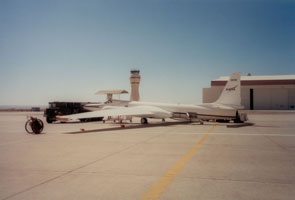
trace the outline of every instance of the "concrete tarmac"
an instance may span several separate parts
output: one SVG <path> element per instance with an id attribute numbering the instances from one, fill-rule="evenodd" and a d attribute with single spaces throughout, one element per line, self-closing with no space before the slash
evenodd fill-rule
<path id="1" fill-rule="evenodd" d="M 186 199 L 190 200 L 199 199 L 221 200 L 252 199 L 295 199 L 295 112 L 257 112 L 249 113 L 249 119 L 255 125 L 236 128 L 227 128 L 226 124 L 210 123 L 200 124 L 177 123 L 171 120 L 164 123 L 159 120 L 150 120 L 150 125 L 144 126 L 139 124 L 139 119 L 135 119 L 133 124 L 126 123 L 126 128 L 120 128 L 120 125 L 109 122 L 105 124 L 99 122 L 55 124 L 47 124 L 40 113 L 8 112 L 0 112 L 0 199 L 50 200 L 55 199 L 65 200 L 84 199 L 118 199 L 123 200 L 152 199 L 171 200 Z M 27 134 L 24 128 L 27 115 L 33 115 L 42 119 L 45 123 L 44 133 L 39 135 Z"/>

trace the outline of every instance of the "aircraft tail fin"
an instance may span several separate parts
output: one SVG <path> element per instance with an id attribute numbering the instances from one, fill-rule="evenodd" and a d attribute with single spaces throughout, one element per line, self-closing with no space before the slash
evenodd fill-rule
<path id="1" fill-rule="evenodd" d="M 239 72 L 234 72 L 230 77 L 223 90 L 221 94 L 215 103 L 228 105 L 237 106 L 241 106 L 241 80 L 240 82 L 241 73 Z"/>

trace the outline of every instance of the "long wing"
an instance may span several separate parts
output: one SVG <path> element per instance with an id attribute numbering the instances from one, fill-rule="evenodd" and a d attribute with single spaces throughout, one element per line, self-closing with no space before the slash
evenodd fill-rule
<path id="1" fill-rule="evenodd" d="M 88 118 L 106 117 L 110 116 L 112 117 L 123 116 L 141 117 L 150 118 L 167 118 L 172 116 L 171 112 L 169 112 L 160 108 L 153 106 L 145 106 L 125 107 L 117 107 L 113 106 L 113 107 L 110 106 L 108 107 L 98 111 L 89 112 L 70 115 L 61 116 L 57 116 L 57 120 L 66 121 L 72 120 L 76 120 Z"/>
<path id="2" fill-rule="evenodd" d="M 229 105 L 221 104 L 213 103 L 208 104 L 211 105 L 208 107 L 215 109 L 213 108 L 218 109 L 226 109 L 230 110 L 235 109 L 244 109 L 244 108 L 243 106 L 235 105 Z"/>

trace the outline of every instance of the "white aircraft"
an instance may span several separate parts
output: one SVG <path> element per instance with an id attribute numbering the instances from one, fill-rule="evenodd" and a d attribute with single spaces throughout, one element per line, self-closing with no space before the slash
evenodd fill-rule
<path id="1" fill-rule="evenodd" d="M 105 118 L 112 117 L 125 116 L 137 117 L 141 118 L 141 124 L 148 124 L 148 118 L 162 119 L 163 121 L 167 118 L 195 121 L 200 121 L 202 124 L 204 120 L 234 120 L 234 122 L 241 122 L 247 120 L 245 115 L 241 116 L 238 112 L 239 109 L 243 109 L 243 106 L 241 106 L 241 86 L 240 79 L 241 73 L 237 72 L 232 74 L 229 79 L 220 96 L 216 102 L 212 103 L 205 103 L 200 105 L 188 104 L 172 104 L 162 103 L 140 102 L 136 101 L 130 102 L 123 107 L 111 106 L 104 106 L 101 110 L 97 111 L 83 113 L 64 116 L 58 116 L 57 119 L 61 121 L 79 120 L 85 118 L 103 117 Z"/>

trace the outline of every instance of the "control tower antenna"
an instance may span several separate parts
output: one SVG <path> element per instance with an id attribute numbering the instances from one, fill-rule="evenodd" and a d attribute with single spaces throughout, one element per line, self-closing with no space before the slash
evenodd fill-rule
<path id="1" fill-rule="evenodd" d="M 130 77 L 131 89 L 130 101 L 139 101 L 140 99 L 139 92 L 140 76 L 140 70 L 134 69 L 133 69 L 129 72 L 131 73 Z"/>

